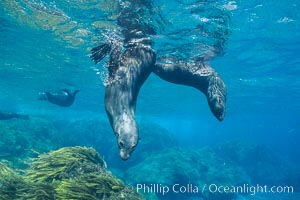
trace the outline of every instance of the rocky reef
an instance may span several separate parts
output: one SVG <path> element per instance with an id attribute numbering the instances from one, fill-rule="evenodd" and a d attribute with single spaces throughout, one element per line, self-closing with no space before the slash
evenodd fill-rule
<path id="1" fill-rule="evenodd" d="M 299 166 L 293 164 L 288 162 L 277 153 L 265 145 L 251 143 L 239 141 L 230 141 L 216 146 L 213 148 L 217 155 L 233 165 L 240 166 L 251 178 L 251 182 L 256 184 L 265 185 L 291 185 L 295 188 L 300 189 L 300 182 L 298 178 L 300 174 L 300 170 Z"/>
<path id="2" fill-rule="evenodd" d="M 212 194 L 207 191 L 202 191 L 202 187 L 206 184 L 227 185 L 239 185 L 249 183 L 250 178 L 248 176 L 243 170 L 242 168 L 226 163 L 221 159 L 209 148 L 186 149 L 180 148 L 171 148 L 163 151 L 158 154 L 155 154 L 150 156 L 142 162 L 137 165 L 132 167 L 126 172 L 125 179 L 134 181 L 131 184 L 136 185 L 142 183 L 148 186 L 153 186 L 153 184 L 158 183 L 162 186 L 166 186 L 170 188 L 169 192 L 165 194 L 155 191 L 156 195 L 158 199 L 186 199 L 189 197 L 194 197 L 206 199 L 232 199 L 234 194 Z M 178 184 L 178 191 L 181 185 L 183 187 L 184 192 L 170 191 L 174 184 Z M 145 196 L 152 192 L 146 191 Z"/>
<path id="3" fill-rule="evenodd" d="M 43 118 L 31 117 L 30 120 L 21 120 L 15 119 L 7 121 L 0 121 L 0 128 L 1 132 L 0 137 L 0 160 L 3 159 L 10 161 L 10 165 L 20 168 L 21 167 L 26 167 L 23 165 L 24 159 L 25 159 L 32 155 L 32 151 L 42 152 L 46 152 L 50 150 L 56 149 L 62 146 L 63 137 L 61 138 L 57 129 L 51 121 Z"/>
<path id="4" fill-rule="evenodd" d="M 259 184 L 292 185 L 298 191 L 300 184 L 298 179 L 300 170 L 298 165 L 293 165 L 287 162 L 266 146 L 245 143 L 237 141 L 232 141 L 207 147 L 203 146 L 194 148 L 180 147 L 175 137 L 165 129 L 153 122 L 139 120 L 140 141 L 130 160 L 125 162 L 120 159 L 115 137 L 107 121 L 96 118 L 82 119 L 69 119 L 62 121 L 33 117 L 28 120 L 21 120 L 15 119 L 7 121 L 0 121 L 0 166 L 0 200 L 15 199 L 109 199 L 142 199 L 142 197 L 125 184 L 131 184 L 137 190 L 137 184 L 144 184 L 150 187 L 154 184 L 159 184 L 172 188 L 173 184 L 178 184 L 184 188 L 198 186 L 198 192 L 169 192 L 163 195 L 158 192 L 145 192 L 139 190 L 148 200 L 167 199 L 177 199 L 230 200 L 238 197 L 233 194 L 210 193 L 207 189 L 200 191 L 205 184 L 228 185 Z M 16 172 L 11 168 L 23 170 Z M 106 162 L 109 163 L 109 171 L 106 166 Z M 77 146 L 87 146 L 95 148 L 79 147 Z M 116 175 L 127 183 L 123 183 Z M 96 152 L 101 152 L 101 156 Z"/>
<path id="5" fill-rule="evenodd" d="M 109 125 L 107 121 L 103 120 L 95 119 L 87 119 L 83 120 L 65 121 L 62 126 L 58 126 L 64 141 L 63 145 L 68 146 L 81 145 L 94 147 L 98 152 L 101 152 L 101 154 L 110 165 L 109 166 L 116 169 L 119 168 L 123 171 L 127 169 L 133 165 L 137 164 L 142 161 L 149 156 L 165 149 L 171 147 L 177 146 L 177 142 L 168 131 L 157 124 L 145 121 L 139 121 L 139 125 L 140 138 L 139 143 L 131 158 L 128 161 L 124 162 L 119 158 L 119 151 L 115 136 Z"/>

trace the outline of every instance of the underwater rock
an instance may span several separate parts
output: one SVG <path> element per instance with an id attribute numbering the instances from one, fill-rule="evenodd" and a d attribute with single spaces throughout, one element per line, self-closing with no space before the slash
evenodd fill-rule
<path id="1" fill-rule="evenodd" d="M 264 145 L 256 144 L 252 144 L 238 141 L 234 141 L 218 145 L 214 148 L 216 153 L 226 161 L 239 166 L 242 167 L 251 178 L 251 183 L 266 185 L 264 184 L 277 185 L 291 185 L 296 186 L 300 188 L 300 183 L 298 179 L 296 181 L 295 177 L 299 177 L 299 169 L 297 169 L 293 166 L 286 162 L 281 158 L 271 149 Z"/>
<path id="2" fill-rule="evenodd" d="M 178 142 L 176 140 L 168 130 L 167 130 L 156 123 L 145 121 L 147 122 L 139 122 L 140 126 L 139 125 L 140 133 L 140 143 L 135 151 L 139 153 L 135 153 L 137 157 L 141 157 L 140 161 L 141 160 L 144 159 L 158 151 L 161 151 L 171 147 L 175 147 L 178 146 Z"/>
<path id="3" fill-rule="evenodd" d="M 28 120 L 29 118 L 29 116 L 24 114 L 20 114 L 13 112 L 8 112 L 0 111 L 0 120 L 9 120 L 15 118 L 15 119 L 19 119 Z"/>
<path id="4" fill-rule="evenodd" d="M 30 120 L 20 120 L 0 121 L 0 128 L 1 132 L 0 137 L 0 159 L 5 159 L 12 162 L 16 167 L 20 167 L 23 165 L 20 161 L 26 157 L 30 156 L 32 150 L 39 152 L 46 152 L 52 149 L 55 149 L 61 146 L 60 141 L 57 130 L 54 126 L 52 122 L 46 119 L 31 117 Z"/>
<path id="5" fill-rule="evenodd" d="M 158 125 L 158 124 L 146 121 L 147 122 L 140 121 L 140 140 L 139 144 L 136 149 L 134 155 L 126 163 L 121 160 L 118 155 L 119 150 L 116 144 L 115 137 L 107 120 L 102 120 L 96 119 L 87 119 L 71 121 L 67 121 L 63 123 L 64 125 L 60 130 L 61 134 L 64 139 L 63 145 L 66 146 L 82 145 L 94 147 L 97 151 L 101 152 L 102 155 L 109 164 L 110 167 L 115 168 L 121 169 L 123 171 L 128 168 L 142 161 L 150 155 L 154 154 L 159 151 L 163 150 L 167 148 L 177 146 L 177 142 L 167 130 Z"/>
<path id="6" fill-rule="evenodd" d="M 175 184 L 195 186 L 202 188 L 202 186 L 206 184 L 227 185 L 240 185 L 249 183 L 249 178 L 241 168 L 233 165 L 228 164 L 220 158 L 209 148 L 193 149 L 171 148 L 150 156 L 140 163 L 126 171 L 125 178 L 127 180 L 132 180 L 132 185 L 143 184 L 149 185 L 158 184 L 171 188 Z M 171 191 L 163 195 L 159 192 L 155 192 L 158 199 L 163 199 L 167 197 L 174 199 L 187 199 L 187 197 L 194 197 L 212 200 L 213 199 L 234 199 L 234 194 L 221 194 L 198 191 L 198 192 L 189 191 L 189 192 L 178 193 Z M 145 192 L 149 194 L 150 192 Z"/>
<path id="7" fill-rule="evenodd" d="M 114 136 L 109 125 L 108 121 L 96 118 L 94 119 L 81 119 L 70 121 L 56 122 L 56 124 L 60 123 L 58 127 L 61 134 L 64 138 L 63 146 L 74 146 L 78 145 L 91 146 L 93 147 L 103 155 L 109 154 L 112 148 L 115 144 Z"/>
<path id="8" fill-rule="evenodd" d="M 18 175 L 12 170 L 0 163 L 0 200 L 8 199 L 13 200 L 24 199 L 28 200 L 32 199 L 59 200 L 73 199 L 74 200 L 100 200 L 104 199 L 119 200 L 125 200 L 129 199 L 136 200 L 142 200 L 142 197 L 119 179 L 114 176 L 107 169 L 105 161 L 102 158 L 94 149 L 90 148 L 76 146 L 78 147 L 68 147 L 62 148 L 56 151 L 49 152 L 48 154 L 42 154 L 32 160 L 29 169 L 24 170 L 23 176 Z"/>

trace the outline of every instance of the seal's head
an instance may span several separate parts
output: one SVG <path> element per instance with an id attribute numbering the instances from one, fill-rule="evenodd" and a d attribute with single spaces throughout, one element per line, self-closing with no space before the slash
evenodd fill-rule
<path id="1" fill-rule="evenodd" d="M 220 77 L 215 75 L 210 77 L 209 86 L 207 90 L 207 95 L 208 103 L 212 112 L 219 121 L 221 121 L 224 119 L 226 107 L 226 87 L 224 83 Z"/>
<path id="2" fill-rule="evenodd" d="M 121 127 L 116 131 L 116 135 L 120 152 L 120 156 L 122 159 L 123 160 L 127 160 L 135 149 L 138 143 L 138 132 L 136 122 L 131 120 L 132 121 L 126 121 L 126 123 L 123 123 Z"/>
<path id="3" fill-rule="evenodd" d="M 226 100 L 224 98 L 216 97 L 210 100 L 212 101 L 209 102 L 209 106 L 210 106 L 212 112 L 219 121 L 222 121 L 223 120 L 225 115 L 226 103 L 225 104 Z"/>

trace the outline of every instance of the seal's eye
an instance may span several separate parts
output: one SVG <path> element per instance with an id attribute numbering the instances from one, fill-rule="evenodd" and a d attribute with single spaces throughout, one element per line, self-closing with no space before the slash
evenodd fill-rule
<path id="1" fill-rule="evenodd" d="M 117 132 L 116 131 L 116 136 L 119 137 L 121 135 Z"/>
<path id="2" fill-rule="evenodd" d="M 122 148 L 124 147 L 124 144 L 121 140 L 119 143 L 119 147 Z"/>

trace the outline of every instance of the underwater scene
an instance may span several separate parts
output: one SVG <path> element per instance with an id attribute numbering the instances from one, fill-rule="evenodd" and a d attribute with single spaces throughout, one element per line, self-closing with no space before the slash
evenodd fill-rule
<path id="1" fill-rule="evenodd" d="M 300 1 L 294 0 L 141 0 L 0 0 L 0 200 L 237 200 L 300 200 L 300 30 Z"/>

